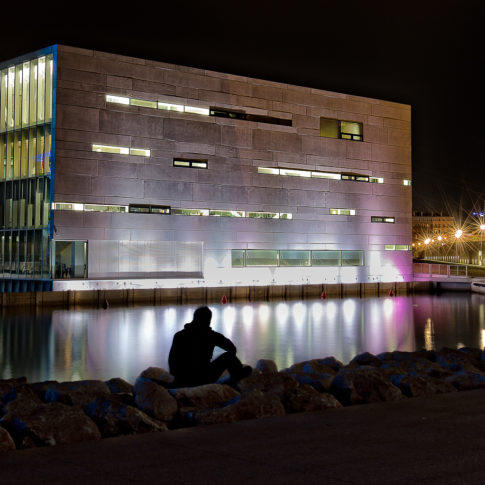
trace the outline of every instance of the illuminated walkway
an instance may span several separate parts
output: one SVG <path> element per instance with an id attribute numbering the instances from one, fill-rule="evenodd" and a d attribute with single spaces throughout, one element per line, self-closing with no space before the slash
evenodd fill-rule
<path id="1" fill-rule="evenodd" d="M 11 452 L 0 454 L 1 483 L 70 483 L 160 483 L 183 484 L 336 484 L 372 485 L 385 484 L 482 484 L 485 461 L 485 445 L 483 418 L 485 406 L 485 389 L 381 404 L 364 405 L 312 414 L 304 414 L 247 421 L 237 423 L 102 440 L 97 442 Z"/>

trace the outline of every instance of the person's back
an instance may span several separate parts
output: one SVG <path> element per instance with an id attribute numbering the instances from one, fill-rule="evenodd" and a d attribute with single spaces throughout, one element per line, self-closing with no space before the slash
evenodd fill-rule
<path id="1" fill-rule="evenodd" d="M 175 334 L 169 356 L 169 363 L 170 373 L 175 377 L 177 385 L 194 386 L 216 381 L 225 369 L 228 369 L 232 377 L 237 380 L 251 372 L 250 366 L 243 367 L 236 355 L 236 348 L 232 342 L 221 334 L 212 330 L 210 324 L 212 313 L 208 307 L 200 307 L 195 311 L 192 322 L 186 324 L 183 329 Z M 222 348 L 226 352 L 212 362 L 211 361 L 215 346 Z"/>

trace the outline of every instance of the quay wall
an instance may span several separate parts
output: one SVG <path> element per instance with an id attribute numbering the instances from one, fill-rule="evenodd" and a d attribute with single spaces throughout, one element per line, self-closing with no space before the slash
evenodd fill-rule
<path id="1" fill-rule="evenodd" d="M 189 304 L 220 303 L 225 295 L 227 302 L 292 300 L 303 300 L 325 298 L 366 297 L 385 296 L 394 295 L 398 296 L 411 294 L 417 292 L 431 292 L 433 289 L 432 282 L 417 282 L 361 283 L 349 284 L 274 285 L 268 286 L 210 287 L 191 287 L 144 289 L 138 289 L 67 291 L 34 292 L 20 293 L 2 293 L 0 299 L 0 307 L 55 307 L 70 308 L 79 306 L 98 307 L 109 305 L 123 305 L 146 304 L 160 305 L 171 304 Z"/>

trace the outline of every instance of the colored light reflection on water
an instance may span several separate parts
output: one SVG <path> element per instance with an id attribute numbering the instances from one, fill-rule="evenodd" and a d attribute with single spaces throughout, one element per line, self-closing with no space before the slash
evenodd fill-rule
<path id="1" fill-rule="evenodd" d="M 253 365 L 261 358 L 274 359 L 280 369 L 304 360 L 332 356 L 346 363 L 359 353 L 366 351 L 376 354 L 394 350 L 438 349 L 444 346 L 458 348 L 462 346 L 483 347 L 485 342 L 485 295 L 450 293 L 439 296 L 424 295 L 404 297 L 278 302 L 245 303 L 209 305 L 213 311 L 212 328 L 226 335 L 236 344 L 240 360 Z M 0 378 L 26 376 L 30 382 L 45 380 L 107 379 L 120 376 L 132 382 L 141 371 L 150 366 L 168 367 L 167 360 L 173 334 L 190 321 L 197 304 L 183 306 L 127 307 L 96 309 L 57 310 L 49 313 L 19 314 L 4 313 L 0 322 Z"/>

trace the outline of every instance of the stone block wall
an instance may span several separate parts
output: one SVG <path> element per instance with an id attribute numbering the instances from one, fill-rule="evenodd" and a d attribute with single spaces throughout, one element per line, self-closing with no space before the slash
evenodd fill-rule
<path id="1" fill-rule="evenodd" d="M 206 254 L 204 274 L 208 284 L 221 281 L 235 285 L 266 278 L 289 283 L 350 283 L 384 281 L 408 281 L 412 279 L 412 257 L 410 251 L 384 251 L 385 244 L 411 244 L 411 187 L 403 186 L 403 179 L 411 179 L 411 109 L 408 105 L 198 69 L 88 50 L 58 46 L 56 109 L 55 201 L 122 205 L 146 203 L 182 208 L 201 208 L 292 213 L 292 220 L 239 219 L 220 217 L 99 213 L 55 211 L 56 239 L 183 241 L 203 241 Z M 365 266 L 353 268 L 293 268 L 293 276 L 288 277 L 288 268 L 268 268 L 256 275 L 256 269 L 231 269 L 230 249 L 332 249 L 365 251 Z M 107 94 L 205 108 L 216 107 L 291 120 L 292 126 L 216 117 L 106 102 Z M 384 178 L 384 184 L 350 181 L 266 175 L 257 173 L 260 166 L 332 172 L 349 172 Z M 320 117 L 360 122 L 363 126 L 363 142 L 320 137 Z M 150 149 L 150 157 L 92 152 L 92 144 Z M 173 158 L 205 159 L 209 169 L 173 168 Z M 351 208 L 356 210 L 356 216 L 330 216 L 329 208 Z M 395 224 L 371 223 L 371 216 L 395 217 Z"/>

